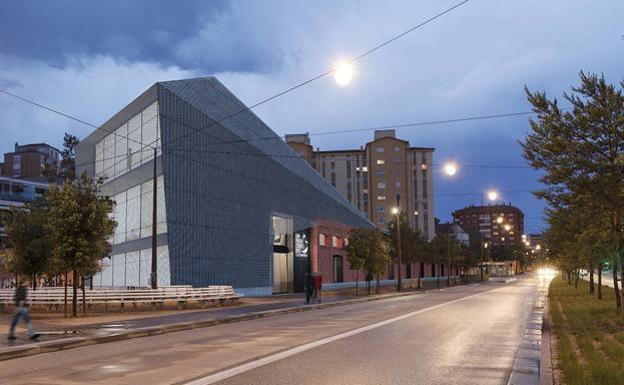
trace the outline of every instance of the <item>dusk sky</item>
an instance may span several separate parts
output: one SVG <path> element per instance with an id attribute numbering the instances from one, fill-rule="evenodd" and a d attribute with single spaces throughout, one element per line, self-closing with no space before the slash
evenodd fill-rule
<path id="1" fill-rule="evenodd" d="M 142 1 L 106 2 L 84 1 L 2 1 L 0 16 L 0 88 L 99 125 L 156 81 L 214 75 L 249 106 L 333 67 L 338 60 L 352 58 L 460 1 L 233 1 Z M 353 82 L 341 88 L 328 76 L 253 109 L 278 134 L 310 132 L 313 146 L 328 150 L 359 147 L 372 139 L 373 131 L 319 136 L 313 133 L 486 115 L 530 111 L 523 86 L 559 97 L 577 83 L 579 70 L 602 73 L 611 83 L 624 80 L 624 2 L 620 0 L 581 1 L 543 0 L 508 1 L 472 0 L 446 15 L 388 45 L 357 62 Z M 525 211 L 527 233 L 543 228 L 542 205 L 529 191 L 539 187 L 538 174 L 526 166 L 517 143 L 528 131 L 527 115 L 506 118 L 400 128 L 396 134 L 414 146 L 435 147 L 434 165 L 453 159 L 460 166 L 455 178 L 444 177 L 439 167 L 435 168 L 435 215 L 446 221 L 452 210 L 481 202 L 479 192 L 492 188 L 500 190 L 504 199 Z M 0 93 L 0 152 L 11 151 L 14 143 L 47 142 L 60 148 L 65 130 L 85 138 L 93 129 Z"/>

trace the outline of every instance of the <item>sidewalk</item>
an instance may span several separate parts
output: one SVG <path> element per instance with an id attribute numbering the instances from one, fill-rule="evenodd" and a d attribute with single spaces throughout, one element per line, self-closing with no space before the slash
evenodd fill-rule
<path id="1" fill-rule="evenodd" d="M 236 305 L 203 309 L 173 310 L 130 312 L 113 312 L 105 314 L 89 314 L 85 317 L 71 318 L 63 318 L 63 314 L 31 314 L 34 327 L 41 335 L 38 342 L 44 342 L 72 336 L 104 335 L 142 328 L 164 325 L 222 319 L 245 314 L 289 308 L 306 306 L 305 297 L 299 294 L 288 294 L 269 297 L 244 298 Z M 22 320 L 17 327 L 18 340 L 10 343 L 5 339 L 12 314 L 1 314 L 0 319 L 0 349 L 15 346 L 34 343 L 27 338 Z M 337 293 L 326 293 L 323 299 L 323 303 L 334 303 L 353 299 L 358 297 Z"/>

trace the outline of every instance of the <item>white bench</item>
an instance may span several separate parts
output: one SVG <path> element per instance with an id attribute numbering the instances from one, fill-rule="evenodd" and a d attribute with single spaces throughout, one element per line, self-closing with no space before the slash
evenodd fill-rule
<path id="1" fill-rule="evenodd" d="M 161 305 L 167 302 L 175 302 L 182 307 L 188 302 L 196 302 L 204 304 L 208 302 L 222 304 L 228 301 L 239 299 L 243 296 L 235 292 L 231 286 L 213 286 L 196 288 L 190 287 L 166 287 L 153 290 L 149 289 L 120 290 L 110 289 L 103 289 L 85 290 L 85 303 L 90 306 L 100 304 L 106 305 L 113 304 L 119 304 L 122 310 L 126 304 L 136 305 L 141 304 Z M 35 291 L 30 290 L 27 295 L 27 301 L 32 305 L 45 305 L 50 310 L 52 306 L 59 306 L 63 304 L 65 299 L 64 288 L 43 288 Z M 0 289 L 0 306 L 4 309 L 6 305 L 13 303 L 14 289 Z M 82 303 L 82 290 L 79 290 L 78 295 L 79 302 Z M 72 290 L 68 287 L 68 300 L 71 300 Z"/>

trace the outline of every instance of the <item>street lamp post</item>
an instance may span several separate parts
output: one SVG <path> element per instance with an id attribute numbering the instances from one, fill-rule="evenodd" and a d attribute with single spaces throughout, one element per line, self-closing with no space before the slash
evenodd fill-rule
<path id="1" fill-rule="evenodd" d="M 448 235 L 448 264 L 447 269 L 448 273 L 448 287 L 451 287 L 451 282 L 452 284 L 451 277 L 451 270 L 452 272 L 451 265 L 451 253 L 452 255 L 451 246 L 451 242 L 452 226 L 452 222 L 449 222 Z"/>
<path id="2" fill-rule="evenodd" d="M 396 200 L 397 206 L 392 210 L 396 217 L 397 244 L 397 262 L 398 266 L 397 283 L 397 291 L 402 291 L 402 257 L 401 239 L 400 216 L 400 194 L 396 194 Z"/>

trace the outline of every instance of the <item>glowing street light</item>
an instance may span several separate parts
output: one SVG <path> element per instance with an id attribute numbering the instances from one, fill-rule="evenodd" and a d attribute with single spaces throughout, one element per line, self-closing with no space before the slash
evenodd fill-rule
<path id="1" fill-rule="evenodd" d="M 393 215 L 398 215 L 399 213 L 399 208 L 397 207 L 393 207 L 391 211 Z"/>
<path id="2" fill-rule="evenodd" d="M 334 68 L 334 78 L 337 84 L 344 86 L 348 84 L 352 79 L 354 73 L 353 64 L 346 62 L 341 62 Z"/>
<path id="3" fill-rule="evenodd" d="M 541 244 L 540 246 L 539 244 L 535 246 L 535 249 L 539 251 L 540 249 L 541 251 Z"/>
<path id="4" fill-rule="evenodd" d="M 487 196 L 488 200 L 493 201 L 497 200 L 498 198 L 498 192 L 494 190 L 491 190 L 487 192 Z"/>
<path id="5" fill-rule="evenodd" d="M 503 220 L 503 218 L 504 217 L 500 216 L 496 218 L 496 222 L 499 224 L 502 224 Z"/>
<path id="6" fill-rule="evenodd" d="M 444 172 L 449 176 L 453 176 L 456 174 L 457 170 L 457 166 L 455 163 L 451 162 L 447 162 L 444 166 Z"/>
<path id="7" fill-rule="evenodd" d="M 504 228 L 506 231 L 510 231 L 512 227 L 510 224 L 506 224 L 505 223 Z"/>

